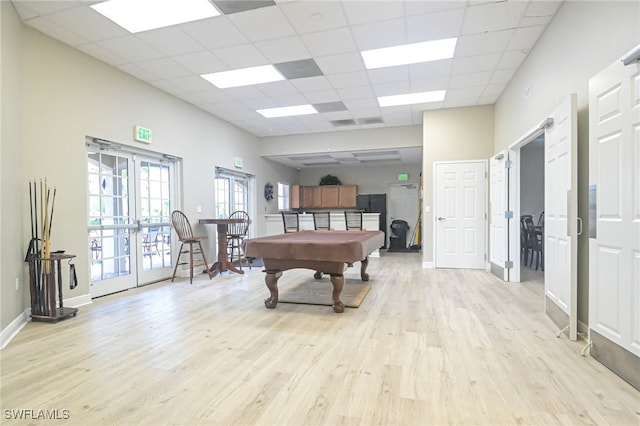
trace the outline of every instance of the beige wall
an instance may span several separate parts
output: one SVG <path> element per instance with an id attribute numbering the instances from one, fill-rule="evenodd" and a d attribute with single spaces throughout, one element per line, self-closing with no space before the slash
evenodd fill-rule
<path id="1" fill-rule="evenodd" d="M 632 48 L 640 43 L 640 1 L 565 1 L 529 56 L 512 80 L 495 106 L 495 140 L 494 153 L 506 148 L 546 118 L 551 111 L 572 93 L 577 93 L 578 123 L 578 212 L 587 230 L 588 210 L 588 80 L 601 70 L 615 61 Z M 578 320 L 586 324 L 588 320 L 588 237 L 584 232 L 578 241 Z M 525 100 L 523 94 L 530 85 L 532 94 Z"/>
<path id="2" fill-rule="evenodd" d="M 467 160 L 486 160 L 492 155 L 494 139 L 494 114 L 492 105 L 484 106 L 425 111 L 423 115 L 423 175 L 424 179 L 423 215 L 423 262 L 428 264 L 433 262 L 433 219 L 434 194 L 433 189 L 433 163 L 440 161 Z M 424 209 L 427 205 L 431 208 L 428 214 Z"/>
<path id="3" fill-rule="evenodd" d="M 201 217 L 212 217 L 214 210 L 213 188 L 214 166 L 234 169 L 234 156 L 244 158 L 243 171 L 257 176 L 257 213 L 277 212 L 277 203 L 264 201 L 261 189 L 267 181 L 287 180 L 294 181 L 298 178 L 295 170 L 261 158 L 256 152 L 257 138 L 197 108 L 21 24 L 10 2 L 1 2 L 2 6 L 2 226 L 2 314 L 0 326 L 3 331 L 28 307 L 28 289 L 23 285 L 15 291 L 15 278 L 19 277 L 21 283 L 27 283 L 28 272 L 22 260 L 30 237 L 29 220 L 28 179 L 47 178 L 49 184 L 57 188 L 56 209 L 52 233 L 52 247 L 75 254 L 79 284 L 76 289 L 64 292 L 65 298 L 83 297 L 89 294 L 88 273 L 86 186 L 86 158 L 85 139 L 87 135 L 127 145 L 138 146 L 132 139 L 132 127 L 137 124 L 153 129 L 153 144 L 140 147 L 182 158 L 183 181 L 182 208 L 193 221 Z M 215 258 L 214 227 L 202 227 L 197 231 L 210 233 L 207 249 L 210 258 Z M 254 222 L 258 233 L 265 227 L 261 213 Z M 203 207 L 203 213 L 196 213 L 197 204 Z"/>
<path id="4" fill-rule="evenodd" d="M 22 85 L 20 53 L 22 26 L 10 2 L 2 1 L 0 5 L 0 49 L 1 53 L 0 72 L 0 95 L 1 99 L 0 110 L 0 228 L 0 330 L 4 330 L 6 326 L 20 316 L 24 311 L 26 296 L 24 289 L 26 282 L 23 275 L 24 242 L 22 236 L 22 229 L 28 217 L 22 210 L 22 190 L 28 188 L 26 181 L 22 186 L 21 170 L 23 154 L 23 139 L 21 134 L 22 104 L 20 89 Z M 19 281 L 19 288 L 16 292 L 15 283 L 16 277 Z"/>

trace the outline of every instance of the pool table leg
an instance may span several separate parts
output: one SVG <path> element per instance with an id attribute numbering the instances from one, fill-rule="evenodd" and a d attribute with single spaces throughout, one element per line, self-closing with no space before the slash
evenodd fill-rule
<path id="1" fill-rule="evenodd" d="M 264 300 L 265 307 L 269 309 L 273 309 L 277 306 L 278 300 L 278 292 L 277 281 L 282 275 L 282 271 L 266 271 L 266 275 L 265 279 L 266 285 L 270 292 L 270 297 Z"/>
<path id="2" fill-rule="evenodd" d="M 363 260 L 361 262 L 361 277 L 362 281 L 369 281 L 369 276 L 366 272 L 366 269 L 368 265 L 368 256 Z"/>
<path id="3" fill-rule="evenodd" d="M 344 285 L 344 275 L 331 274 L 330 277 L 333 287 L 332 299 L 333 301 L 333 309 L 335 313 L 344 313 L 344 305 L 340 298 Z"/>

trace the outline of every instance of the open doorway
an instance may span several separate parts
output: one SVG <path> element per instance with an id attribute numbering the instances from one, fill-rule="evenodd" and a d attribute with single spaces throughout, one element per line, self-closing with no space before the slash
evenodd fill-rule
<path id="1" fill-rule="evenodd" d="M 544 242 L 545 180 L 545 162 L 544 158 L 545 144 L 545 135 L 542 133 L 520 148 L 520 166 L 519 170 L 520 176 L 520 238 L 521 244 L 520 267 L 520 282 L 530 284 L 533 290 L 539 292 L 541 299 L 544 294 Z"/>

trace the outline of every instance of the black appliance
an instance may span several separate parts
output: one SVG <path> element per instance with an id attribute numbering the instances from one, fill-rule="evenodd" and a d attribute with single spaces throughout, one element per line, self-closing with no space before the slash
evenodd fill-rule
<path id="1" fill-rule="evenodd" d="M 379 213 L 379 229 L 384 232 L 385 236 L 384 244 L 382 248 L 387 248 L 387 235 L 386 218 L 387 214 L 386 205 L 386 194 L 357 194 L 357 209 L 361 210 L 365 213 Z"/>

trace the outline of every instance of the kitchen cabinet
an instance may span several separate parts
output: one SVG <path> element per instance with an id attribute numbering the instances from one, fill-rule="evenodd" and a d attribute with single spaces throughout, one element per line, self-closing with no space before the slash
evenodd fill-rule
<path id="1" fill-rule="evenodd" d="M 357 196 L 357 185 L 336 185 L 308 186 L 292 185 L 290 204 L 292 209 L 301 208 L 355 208 Z"/>

